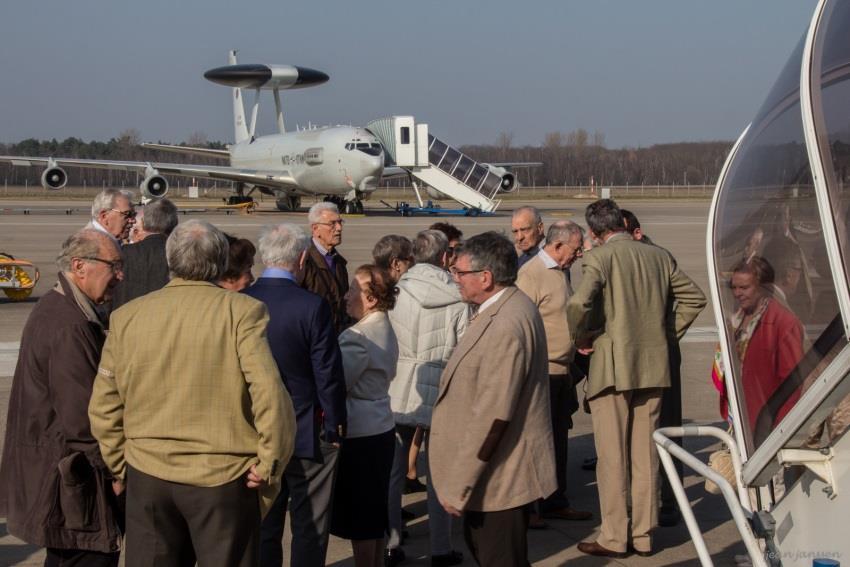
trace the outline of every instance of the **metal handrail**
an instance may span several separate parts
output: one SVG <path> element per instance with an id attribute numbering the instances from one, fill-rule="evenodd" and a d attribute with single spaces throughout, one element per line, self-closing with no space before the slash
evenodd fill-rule
<path id="1" fill-rule="evenodd" d="M 676 469 L 671 454 L 702 476 L 714 482 L 720 489 L 750 556 L 754 567 L 768 567 L 761 549 L 751 527 L 752 510 L 749 501 L 749 496 L 741 481 L 742 464 L 735 441 L 726 431 L 712 426 L 687 425 L 680 427 L 667 427 L 656 430 L 652 435 L 661 460 L 700 560 L 702 567 L 710 567 L 714 565 Z M 736 479 L 737 492 L 725 478 L 696 457 L 672 441 L 669 437 L 697 437 L 708 436 L 721 440 L 729 447 Z"/>

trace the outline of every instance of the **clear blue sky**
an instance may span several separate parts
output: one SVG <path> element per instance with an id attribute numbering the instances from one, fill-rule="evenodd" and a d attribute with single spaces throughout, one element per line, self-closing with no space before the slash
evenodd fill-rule
<path id="1" fill-rule="evenodd" d="M 240 62 L 294 64 L 326 71 L 332 79 L 321 87 L 284 93 L 287 125 L 341 123 L 363 125 L 373 119 L 394 114 L 411 114 L 452 144 L 494 143 L 500 132 L 514 132 L 514 144 L 540 144 L 547 132 L 580 128 L 605 133 L 607 147 L 642 146 L 666 142 L 734 139 L 752 118 L 788 56 L 807 27 L 815 0 L 699 0 L 418 1 L 174 1 L 114 2 L 86 0 L 4 1 L 0 23 L 0 142 L 13 142 L 29 137 L 107 139 L 130 127 L 139 130 L 145 140 L 181 141 L 198 130 L 214 140 L 233 140 L 229 90 L 203 80 L 203 71 L 224 64 L 228 48 L 240 49 Z M 267 97 L 259 128 L 263 133 L 273 130 L 272 101 Z"/>

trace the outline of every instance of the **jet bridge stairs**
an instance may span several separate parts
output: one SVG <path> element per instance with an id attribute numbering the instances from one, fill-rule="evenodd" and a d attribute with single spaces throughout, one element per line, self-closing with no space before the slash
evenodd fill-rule
<path id="1" fill-rule="evenodd" d="M 381 141 L 392 163 L 409 174 L 420 206 L 424 208 L 420 183 L 460 203 L 470 209 L 493 213 L 502 201 L 495 199 L 502 185 L 502 178 L 492 172 L 486 165 L 478 163 L 458 150 L 429 134 L 427 124 L 415 124 L 413 116 L 395 116 L 373 121 L 366 128 Z"/>

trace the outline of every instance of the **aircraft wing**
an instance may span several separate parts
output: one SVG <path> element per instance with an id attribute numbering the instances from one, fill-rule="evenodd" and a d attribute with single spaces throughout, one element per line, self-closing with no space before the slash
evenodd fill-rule
<path id="1" fill-rule="evenodd" d="M 0 156 L 0 163 L 8 163 L 14 166 L 50 166 L 104 169 L 135 172 L 146 176 L 152 168 L 162 174 L 189 177 L 202 177 L 254 184 L 266 187 L 297 188 L 298 184 L 288 170 L 269 171 L 237 168 L 226 166 L 217 166 L 190 164 L 177 164 L 154 162 L 121 161 L 66 158 L 47 158 L 16 156 Z"/>
<path id="2" fill-rule="evenodd" d="M 382 173 L 381 178 L 385 180 L 386 179 L 390 179 L 409 176 L 410 174 L 408 170 L 397 166 L 385 166 Z"/>
<path id="3" fill-rule="evenodd" d="M 539 167 L 543 166 L 543 162 L 486 162 L 490 165 L 497 167 L 502 167 L 507 169 L 516 168 L 524 168 Z"/>

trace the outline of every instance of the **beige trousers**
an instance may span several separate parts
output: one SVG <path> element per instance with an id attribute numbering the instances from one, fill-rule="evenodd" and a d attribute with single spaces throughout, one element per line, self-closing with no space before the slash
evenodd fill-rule
<path id="1" fill-rule="evenodd" d="M 598 461 L 596 470 L 602 523 L 597 543 L 612 551 L 625 552 L 629 541 L 628 495 L 631 488 L 631 542 L 637 551 L 652 551 L 651 530 L 656 523 L 658 503 L 657 453 L 652 438 L 652 433 L 658 426 L 662 393 L 662 388 L 643 389 L 618 392 L 611 388 L 589 400 Z"/>

